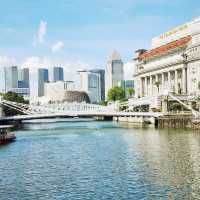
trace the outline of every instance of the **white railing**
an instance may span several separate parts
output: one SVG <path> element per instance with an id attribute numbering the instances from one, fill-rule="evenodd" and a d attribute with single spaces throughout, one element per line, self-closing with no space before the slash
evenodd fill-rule
<path id="1" fill-rule="evenodd" d="M 28 115 L 41 114 L 63 114 L 67 112 L 68 113 L 70 112 L 76 114 L 80 112 L 110 112 L 114 111 L 112 107 L 110 106 L 103 106 L 94 104 L 80 103 L 75 103 L 77 102 L 71 103 L 63 103 L 49 104 L 37 105 L 31 104 L 33 105 L 18 103 L 0 99 L 0 104 L 9 108 L 19 111 L 24 114 Z"/>
<path id="2" fill-rule="evenodd" d="M 10 118 L 18 120 L 16 119 L 27 119 L 44 118 L 66 116 L 117 116 L 121 116 L 130 117 L 134 116 L 145 117 L 157 117 L 162 115 L 162 113 L 144 112 L 134 112 L 120 111 L 116 111 L 114 106 L 103 106 L 94 104 L 80 103 L 75 103 L 77 102 L 71 103 L 61 103 L 51 104 L 35 105 L 23 104 L 9 101 L 1 100 L 0 105 L 6 106 L 9 108 L 19 111 L 25 115 L 21 115 L 10 117 L 3 117 L 7 119 Z"/>

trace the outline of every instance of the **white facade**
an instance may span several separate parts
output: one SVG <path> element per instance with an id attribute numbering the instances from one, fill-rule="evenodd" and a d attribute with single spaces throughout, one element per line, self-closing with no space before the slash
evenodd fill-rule
<path id="1" fill-rule="evenodd" d="M 106 76 L 106 96 L 107 98 L 108 91 L 112 88 L 119 85 L 119 84 L 123 79 L 124 81 L 124 74 L 123 63 L 121 59 L 121 57 L 118 52 L 113 52 L 109 59 L 107 63 Z"/>
<path id="2" fill-rule="evenodd" d="M 195 19 L 190 22 L 186 23 L 175 28 L 152 39 L 152 43 L 151 48 L 153 49 L 161 46 L 171 42 L 187 36 L 190 35 L 196 35 L 200 33 L 200 27 L 199 29 L 200 23 L 200 17 Z"/>
<path id="3" fill-rule="evenodd" d="M 135 67 L 134 77 L 136 93 L 136 97 L 150 97 L 159 95 L 165 93 L 165 91 L 180 95 L 187 95 L 194 96 L 200 93 L 199 92 L 198 85 L 200 81 L 200 18 L 195 20 L 157 37 L 152 39 L 152 47 L 154 48 L 148 51 L 141 50 L 137 51 L 137 55 L 135 59 L 136 69 Z"/>
<path id="4" fill-rule="evenodd" d="M 45 83 L 44 88 L 44 97 L 49 100 L 54 101 L 61 101 L 65 99 L 65 91 L 74 90 L 74 82 L 70 81 L 59 81 L 57 82 Z"/>
<path id="5" fill-rule="evenodd" d="M 89 96 L 90 100 L 92 103 L 96 103 L 101 101 L 101 78 L 100 74 L 91 72 L 89 71 L 83 70 L 81 70 L 78 72 L 80 76 L 80 89 L 81 91 L 85 91 Z"/>

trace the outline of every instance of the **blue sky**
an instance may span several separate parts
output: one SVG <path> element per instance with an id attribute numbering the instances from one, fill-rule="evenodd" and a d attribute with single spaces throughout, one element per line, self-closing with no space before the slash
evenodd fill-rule
<path id="1" fill-rule="evenodd" d="M 12 63 L 20 65 L 30 65 L 30 67 L 37 65 L 47 67 L 46 65 L 65 65 L 67 73 L 71 76 L 71 72 L 76 70 L 80 67 L 105 67 L 108 55 L 113 50 L 117 50 L 121 53 L 122 57 L 125 62 L 130 62 L 133 56 L 134 51 L 139 48 L 149 48 L 151 38 L 176 26 L 200 16 L 200 1 L 194 0 L 112 0 L 18 0 L 1 0 L 0 15 L 0 62 L 1 66 Z"/>

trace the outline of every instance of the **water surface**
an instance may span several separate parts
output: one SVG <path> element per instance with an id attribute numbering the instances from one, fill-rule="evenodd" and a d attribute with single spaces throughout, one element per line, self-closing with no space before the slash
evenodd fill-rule
<path id="1" fill-rule="evenodd" d="M 7 200 L 62 200 L 66 199 L 73 200 L 104 200 L 111 199 L 115 200 L 148 199 L 200 199 L 200 133 L 196 133 L 191 131 L 175 130 L 158 130 L 151 128 L 137 128 L 129 127 L 124 124 L 118 124 L 110 122 L 95 122 L 89 121 L 79 122 L 63 122 L 57 123 L 33 123 L 25 124 L 23 129 L 16 131 L 17 141 L 11 144 L 0 147 L 0 200 Z"/>

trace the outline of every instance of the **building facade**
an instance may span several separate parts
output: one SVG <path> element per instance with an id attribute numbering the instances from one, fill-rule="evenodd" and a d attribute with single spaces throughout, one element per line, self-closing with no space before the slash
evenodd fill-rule
<path id="1" fill-rule="evenodd" d="M 172 92 L 175 95 L 182 95 L 195 96 L 200 93 L 198 87 L 200 80 L 200 18 L 199 18 L 180 26 L 170 31 L 152 39 L 152 48 L 149 50 L 139 49 L 141 50 L 136 51 L 135 59 L 135 68 L 134 77 L 136 97 L 151 97 L 160 95 Z"/>
<path id="2" fill-rule="evenodd" d="M 25 96 L 29 96 L 30 92 L 29 87 L 29 68 L 19 69 L 19 71 L 17 66 L 12 66 L 10 67 L 5 67 L 4 70 L 4 74 L 5 88 L 3 92 L 14 92 L 20 95 Z"/>
<path id="3" fill-rule="evenodd" d="M 49 76 L 48 69 L 43 68 L 39 68 L 38 71 L 38 97 L 44 96 L 44 87 L 45 83 L 49 82 Z"/>
<path id="4" fill-rule="evenodd" d="M 101 99 L 102 101 L 105 100 L 105 70 L 101 69 L 92 69 L 94 70 L 90 70 L 90 72 L 99 74 L 100 76 L 100 80 L 101 84 L 100 82 L 101 92 Z"/>
<path id="5" fill-rule="evenodd" d="M 18 88 L 18 70 L 17 66 L 13 66 L 9 67 L 5 67 L 4 69 L 5 85 L 5 92 L 13 91 L 14 89 Z"/>
<path id="6" fill-rule="evenodd" d="M 18 87 L 21 88 L 29 88 L 29 68 L 21 68 L 23 69 L 19 69 L 18 74 Z"/>
<path id="7" fill-rule="evenodd" d="M 21 68 L 23 69 L 19 69 L 18 72 L 18 88 L 13 92 L 15 92 L 21 95 L 26 96 L 28 96 L 26 97 L 30 96 L 30 90 L 29 86 L 30 88 L 29 77 L 29 68 Z"/>
<path id="8" fill-rule="evenodd" d="M 78 72 L 80 76 L 80 90 L 85 91 L 89 96 L 91 102 L 93 103 L 97 103 L 101 101 L 101 78 L 99 73 L 94 73 L 90 71 L 84 70 L 83 70 L 78 71 Z"/>
<path id="9" fill-rule="evenodd" d="M 106 73 L 106 96 L 107 98 L 108 91 L 112 88 L 119 85 L 119 82 L 123 80 L 124 78 L 124 74 L 123 63 L 121 59 L 121 57 L 119 53 L 115 51 L 116 52 L 113 52 L 108 60 L 107 64 Z"/>
<path id="10" fill-rule="evenodd" d="M 66 91 L 73 91 L 74 89 L 74 82 L 72 81 L 56 81 L 58 82 L 45 83 L 44 86 L 44 96 L 48 99 L 52 101 L 64 101 L 65 99 L 65 95 Z"/>
<path id="11" fill-rule="evenodd" d="M 64 72 L 62 67 L 54 67 L 53 70 L 53 81 L 55 82 L 60 81 L 64 81 Z"/>

